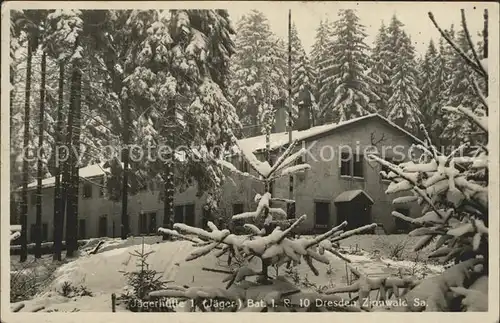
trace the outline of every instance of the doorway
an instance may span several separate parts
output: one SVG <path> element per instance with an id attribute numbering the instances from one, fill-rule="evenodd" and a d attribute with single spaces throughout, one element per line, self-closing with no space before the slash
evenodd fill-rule
<path id="1" fill-rule="evenodd" d="M 107 235 L 107 224 L 108 220 L 107 215 L 102 215 L 99 217 L 98 226 L 98 236 L 101 237 L 106 237 Z"/>

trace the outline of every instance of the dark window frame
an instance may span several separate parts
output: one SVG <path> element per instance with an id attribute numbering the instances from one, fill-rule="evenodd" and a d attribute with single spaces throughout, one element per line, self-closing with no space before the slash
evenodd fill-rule
<path id="1" fill-rule="evenodd" d="M 101 187 L 99 187 L 99 197 L 104 197 L 104 188 L 105 190 L 104 186 L 105 184 L 104 177 L 101 177 L 101 182 L 100 180 Z"/>
<path id="2" fill-rule="evenodd" d="M 296 203 L 294 202 L 290 202 L 286 204 L 286 207 L 287 219 L 295 219 L 296 217 Z"/>
<path id="3" fill-rule="evenodd" d="M 364 173 L 364 155 L 362 154 L 354 154 L 352 161 L 352 176 L 358 178 L 364 178 L 365 174 Z"/>
<path id="4" fill-rule="evenodd" d="M 93 189 L 92 184 L 88 182 L 84 182 L 82 186 L 82 195 L 83 199 L 91 199 L 93 194 Z"/>
<path id="5" fill-rule="evenodd" d="M 350 153 L 342 152 L 340 154 L 339 169 L 340 167 L 340 176 L 351 176 L 351 163 L 352 157 Z M 349 156 L 349 159 L 348 159 L 344 156 Z"/>
<path id="6" fill-rule="evenodd" d="M 365 179 L 365 159 L 364 154 L 359 153 L 344 152 L 340 152 L 339 169 L 339 173 L 341 177 L 350 177 L 360 179 Z"/>
<path id="7" fill-rule="evenodd" d="M 192 226 L 196 226 L 196 207 L 195 203 L 186 203 L 188 204 L 183 204 L 175 205 L 174 208 L 174 223 L 181 223 Z M 188 213 L 187 215 L 188 210 L 192 207 L 192 218 L 193 219 L 188 219 Z M 191 220 L 191 224 L 187 223 L 189 221 L 187 220 Z M 182 212 L 177 212 L 180 210 Z M 178 219 L 181 218 L 183 219 Z"/>

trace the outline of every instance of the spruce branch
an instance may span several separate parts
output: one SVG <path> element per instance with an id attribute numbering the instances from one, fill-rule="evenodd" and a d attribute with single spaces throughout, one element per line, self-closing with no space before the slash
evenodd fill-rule
<path id="1" fill-rule="evenodd" d="M 431 199 L 425 192 L 424 190 L 420 188 L 414 178 L 407 176 L 402 170 L 395 166 L 391 163 L 384 160 L 374 155 L 371 155 L 371 158 L 374 158 L 378 162 L 383 165 L 389 168 L 393 172 L 413 185 L 413 190 L 421 196 L 424 200 L 436 213 L 440 218 L 445 218 L 445 215 L 441 213 L 441 210 L 439 210 Z"/>

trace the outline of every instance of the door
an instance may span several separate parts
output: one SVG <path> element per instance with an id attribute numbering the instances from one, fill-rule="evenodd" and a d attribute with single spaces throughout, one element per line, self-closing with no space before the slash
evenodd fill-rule
<path id="1" fill-rule="evenodd" d="M 87 238 L 86 237 L 86 220 L 84 219 L 79 219 L 78 222 L 78 238 L 79 240 Z"/>
<path id="2" fill-rule="evenodd" d="M 330 225 L 330 203 L 326 202 L 315 202 L 315 229 L 316 229 L 320 231 L 326 231 Z"/>
<path id="3" fill-rule="evenodd" d="M 147 214 L 143 213 L 140 213 L 139 216 L 139 234 L 146 234 L 148 233 L 147 218 Z"/>
<path id="4" fill-rule="evenodd" d="M 185 206 L 185 224 L 186 224 L 193 227 L 195 226 L 195 211 L 194 204 L 190 204 Z"/>
<path id="5" fill-rule="evenodd" d="M 371 205 L 362 203 L 357 203 L 353 201 L 351 202 L 343 202 L 337 204 L 337 221 L 336 225 L 338 225 L 347 220 L 346 230 L 351 230 L 371 223 Z"/>
<path id="6" fill-rule="evenodd" d="M 99 217 L 98 228 L 98 236 L 101 237 L 106 237 L 107 235 L 107 215 L 102 215 Z"/>

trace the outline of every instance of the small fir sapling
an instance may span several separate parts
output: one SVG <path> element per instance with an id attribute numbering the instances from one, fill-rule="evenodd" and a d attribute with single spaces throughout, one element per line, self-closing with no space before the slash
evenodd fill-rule
<path id="1" fill-rule="evenodd" d="M 155 251 L 146 252 L 144 249 L 144 239 L 143 237 L 142 242 L 141 250 L 136 250 L 129 254 L 137 259 L 136 265 L 137 269 L 138 270 L 130 272 L 120 271 L 127 279 L 127 291 L 118 298 L 126 302 L 126 308 L 134 312 L 143 311 L 173 311 L 173 309 L 166 307 L 154 307 L 144 308 L 139 304 L 144 301 L 150 300 L 149 292 L 164 288 L 168 282 L 163 281 L 161 273 L 149 268 L 149 264 L 146 259 Z"/>

